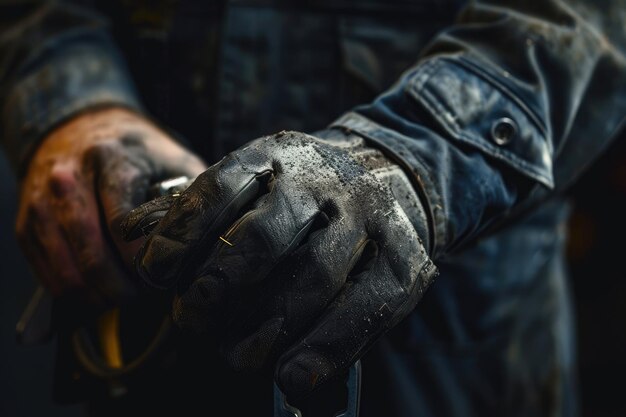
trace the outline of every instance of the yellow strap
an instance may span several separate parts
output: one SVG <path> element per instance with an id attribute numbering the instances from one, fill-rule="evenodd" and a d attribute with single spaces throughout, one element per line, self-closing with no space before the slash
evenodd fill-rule
<path id="1" fill-rule="evenodd" d="M 105 312 L 98 319 L 98 330 L 102 352 L 108 366 L 112 368 L 123 368 L 123 362 L 119 331 L 120 310 L 116 308 Z"/>

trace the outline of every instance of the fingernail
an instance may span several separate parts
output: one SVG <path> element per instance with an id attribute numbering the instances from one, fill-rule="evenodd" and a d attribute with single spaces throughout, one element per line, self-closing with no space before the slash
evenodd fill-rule
<path id="1" fill-rule="evenodd" d="M 281 366 L 278 372 L 277 379 L 279 385 L 288 398 L 299 399 L 310 393 L 318 386 L 329 378 L 334 372 L 336 368 L 330 361 L 320 354 L 309 350 L 303 350 L 287 362 Z"/>

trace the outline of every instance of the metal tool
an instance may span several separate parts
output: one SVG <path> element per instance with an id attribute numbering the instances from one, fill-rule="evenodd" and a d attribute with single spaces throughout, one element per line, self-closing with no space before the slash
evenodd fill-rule
<path id="1" fill-rule="evenodd" d="M 346 382 L 346 386 L 348 390 L 347 406 L 345 410 L 338 413 L 335 417 L 358 417 L 359 412 L 360 400 L 361 372 L 361 365 L 359 360 L 351 366 Z M 274 417 L 303 417 L 301 411 L 288 403 L 285 395 L 275 383 L 274 386 Z"/>

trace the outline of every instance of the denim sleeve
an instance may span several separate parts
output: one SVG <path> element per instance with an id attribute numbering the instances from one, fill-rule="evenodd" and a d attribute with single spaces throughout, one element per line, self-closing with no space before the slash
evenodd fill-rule
<path id="1" fill-rule="evenodd" d="M 0 5 L 0 136 L 2 144 L 18 176 L 22 175 L 29 157 L 40 139 L 55 126 L 74 115 L 91 107 L 115 104 L 140 111 L 141 107 L 128 73 L 107 31 L 106 22 L 99 16 L 86 9 L 58 2 L 18 2 L 5 2 Z"/>
<path id="2" fill-rule="evenodd" d="M 411 173 L 429 215 L 431 254 L 441 256 L 511 221 L 564 189 L 607 147 L 626 115 L 626 67 L 623 17 L 624 1 L 511 1 L 470 1 L 454 25 L 438 35 L 416 63 L 387 91 L 368 104 L 357 107 L 334 122 L 332 126 L 357 133 L 388 152 Z"/>

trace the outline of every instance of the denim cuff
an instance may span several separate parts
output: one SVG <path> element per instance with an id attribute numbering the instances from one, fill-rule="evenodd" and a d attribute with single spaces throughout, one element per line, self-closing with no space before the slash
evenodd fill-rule
<path id="1" fill-rule="evenodd" d="M 34 63 L 28 63 L 29 68 L 18 75 L 2 103 L 2 115 L 3 141 L 10 161 L 18 177 L 22 177 L 31 156 L 40 140 L 57 125 L 77 114 L 90 108 L 113 105 L 123 106 L 141 112 L 142 108 L 129 75 L 120 57 L 113 47 L 104 39 L 90 39 L 76 42 L 62 47 L 51 47 L 39 55 Z"/>
<path id="2" fill-rule="evenodd" d="M 460 143 L 469 145 L 502 162 L 523 175 L 537 181 L 551 190 L 554 186 L 552 162 L 554 155 L 546 124 L 505 82 L 508 76 L 493 74 L 488 65 L 481 65 L 477 60 L 462 55 L 436 58 L 428 60 L 406 79 L 405 93 L 425 109 L 450 138 Z"/>
<path id="3" fill-rule="evenodd" d="M 329 127 L 360 136 L 371 146 L 378 149 L 403 169 L 408 178 L 411 182 L 421 207 L 420 211 L 423 215 L 410 217 L 417 231 L 423 238 L 427 235 L 427 248 L 430 256 L 437 252 L 441 243 L 437 237 L 445 235 L 445 216 L 437 209 L 441 206 L 439 196 L 436 192 L 434 182 L 428 175 L 428 170 L 424 164 L 417 160 L 417 156 L 406 147 L 397 132 L 390 130 L 368 118 L 355 112 L 347 112 L 331 123 Z"/>

